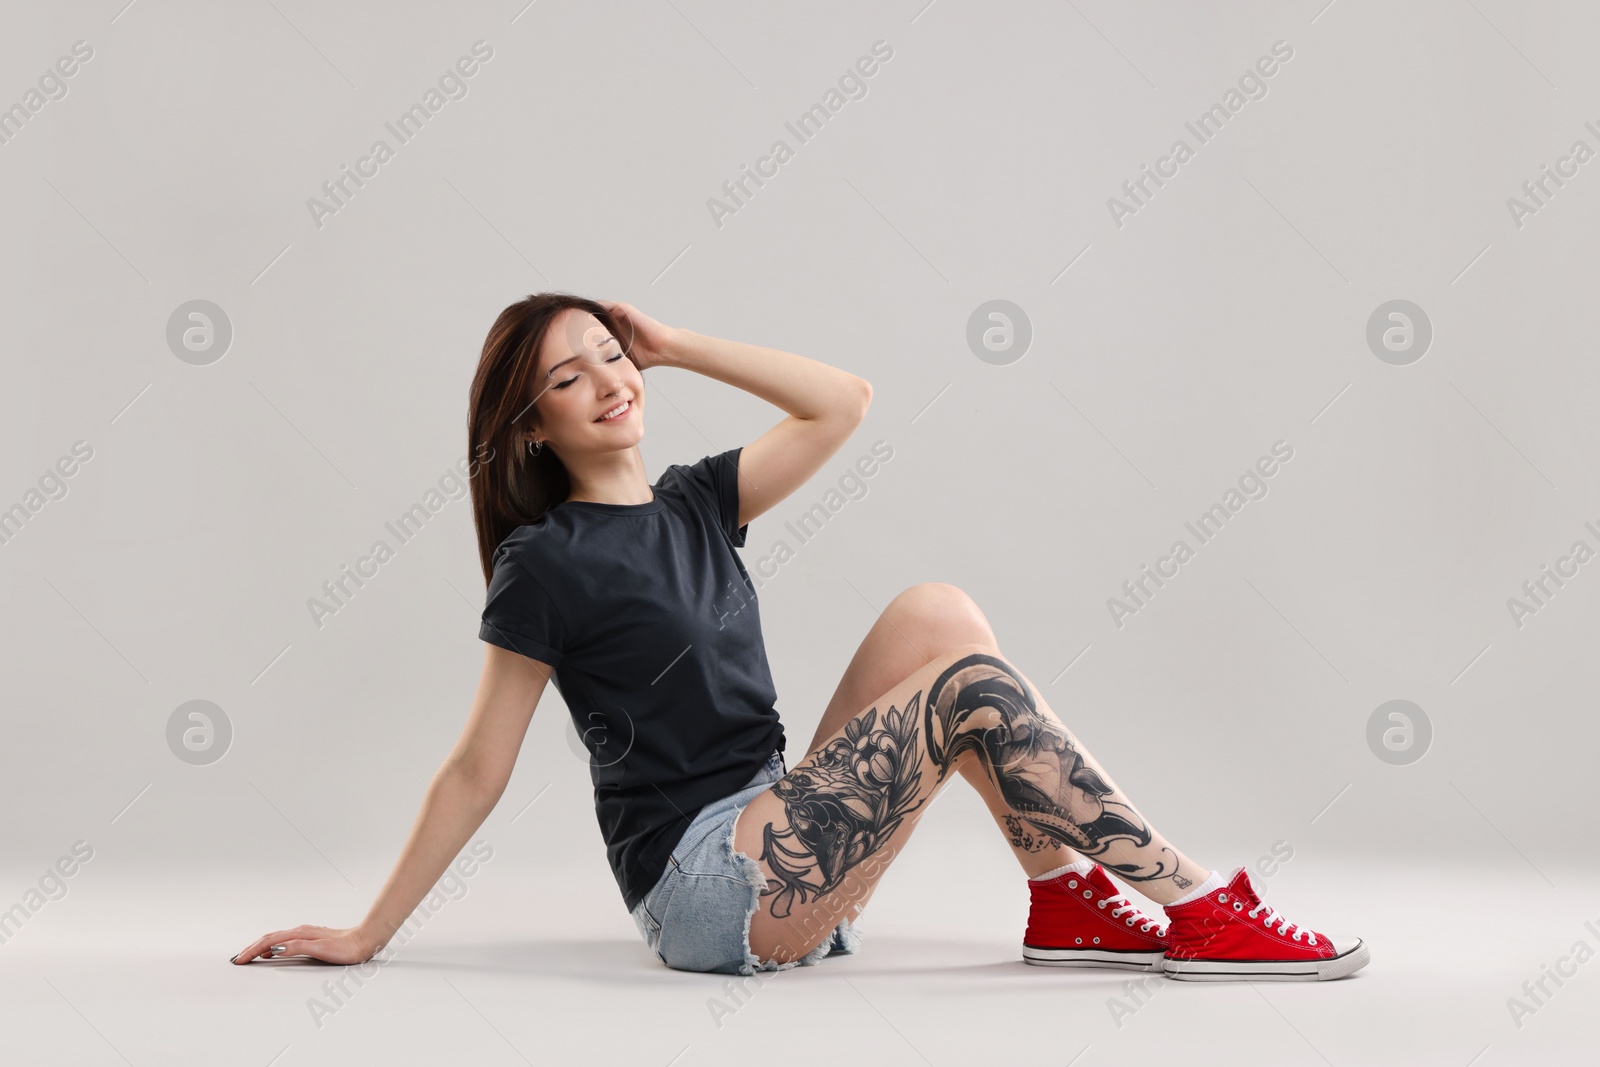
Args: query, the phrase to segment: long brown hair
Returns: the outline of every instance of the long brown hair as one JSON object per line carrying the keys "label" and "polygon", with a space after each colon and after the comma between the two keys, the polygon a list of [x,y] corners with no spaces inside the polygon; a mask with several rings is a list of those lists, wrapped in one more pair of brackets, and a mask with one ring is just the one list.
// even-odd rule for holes
{"label": "long brown hair", "polygon": [[616,322],[601,303],[560,291],[532,294],[504,308],[488,332],[470,390],[468,430],[469,450],[481,463],[475,476],[469,479],[480,558],[486,584],[492,579],[494,552],[502,540],[518,526],[536,523],[550,508],[565,500],[571,492],[570,478],[564,465],[547,445],[536,456],[529,452],[527,435],[539,425],[539,413],[529,402],[535,394],[531,388],[541,343],[557,314],[572,307],[593,314],[614,337],[621,337]]}

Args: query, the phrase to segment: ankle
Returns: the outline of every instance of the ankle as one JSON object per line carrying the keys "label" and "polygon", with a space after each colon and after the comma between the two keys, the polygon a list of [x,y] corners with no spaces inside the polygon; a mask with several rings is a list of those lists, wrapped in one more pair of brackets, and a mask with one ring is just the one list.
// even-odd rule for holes
{"label": "ankle", "polygon": [[1164,905],[1164,909],[1169,909],[1191,903],[1228,884],[1217,871],[1212,871],[1206,879],[1194,887],[1183,896]]}
{"label": "ankle", "polygon": [[1051,880],[1070,873],[1075,873],[1081,876],[1087,876],[1094,865],[1093,861],[1082,857],[1078,860],[1039,875],[1031,876],[1029,880],[1035,882],[1042,882]]}

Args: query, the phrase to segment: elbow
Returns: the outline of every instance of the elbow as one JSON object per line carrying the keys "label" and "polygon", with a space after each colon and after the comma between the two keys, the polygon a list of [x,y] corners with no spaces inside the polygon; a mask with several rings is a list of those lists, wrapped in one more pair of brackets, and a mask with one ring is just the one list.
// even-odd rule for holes
{"label": "elbow", "polygon": [[870,406],[872,395],[872,386],[866,379],[846,373],[833,392],[825,395],[822,406],[817,414],[807,418],[839,427],[848,427],[851,432],[864,421]]}
{"label": "elbow", "polygon": [[873,390],[870,382],[863,378],[857,378],[858,401],[856,411],[856,416],[858,424],[865,419],[871,404]]}

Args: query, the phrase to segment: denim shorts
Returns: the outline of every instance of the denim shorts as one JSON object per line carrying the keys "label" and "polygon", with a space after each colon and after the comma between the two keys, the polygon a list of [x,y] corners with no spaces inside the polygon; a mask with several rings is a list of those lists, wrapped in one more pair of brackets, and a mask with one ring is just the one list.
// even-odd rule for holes
{"label": "denim shorts", "polygon": [[659,961],[674,969],[743,975],[815,964],[831,953],[851,954],[860,947],[860,934],[855,924],[846,918],[806,956],[789,962],[761,961],[749,948],[749,927],[766,882],[756,861],[735,850],[732,834],[736,817],[751,800],[787,772],[781,753],[775,750],[751,782],[739,791],[705,806],[687,827],[659,881],[633,909],[632,916],[648,948]]}

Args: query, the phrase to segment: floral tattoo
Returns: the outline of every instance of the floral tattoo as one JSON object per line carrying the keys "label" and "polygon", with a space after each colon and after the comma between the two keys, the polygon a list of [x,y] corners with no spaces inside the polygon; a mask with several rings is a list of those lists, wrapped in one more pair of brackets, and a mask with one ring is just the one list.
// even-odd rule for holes
{"label": "floral tattoo", "polygon": [[809,760],[773,784],[773,792],[785,805],[790,828],[779,833],[770,822],[763,830],[763,857],[776,876],[761,895],[774,895],[770,912],[779,919],[789,916],[792,903],[820,896],[839,885],[849,869],[874,852],[891,837],[906,815],[920,805],[921,759],[916,736],[916,695],[903,712],[892,707],[878,728],[875,708],[847,723],[844,737],[832,740]]}
{"label": "floral tattoo", "polygon": [[[847,722],[843,736],[834,738],[773,785],[773,792],[784,804],[789,826],[781,831],[769,822],[762,831],[762,858],[773,873],[762,893],[777,918],[839,886],[851,869],[885,845],[907,817],[927,800],[965,752],[974,753],[1011,812],[1004,820],[1013,844],[1030,852],[1063,845],[1088,856],[1102,856],[1119,841],[1144,852],[1154,834],[1130,805],[1111,798],[1112,787],[1086,762],[1058,721],[1040,712],[1029,684],[1005,659],[976,652],[948,666],[928,689],[926,701],[918,690],[901,709],[891,706],[880,725],[876,707]],[[1104,865],[1130,882],[1176,877],[1176,854],[1164,846],[1154,855]],[[924,744],[936,777],[925,783],[921,770]]]}

